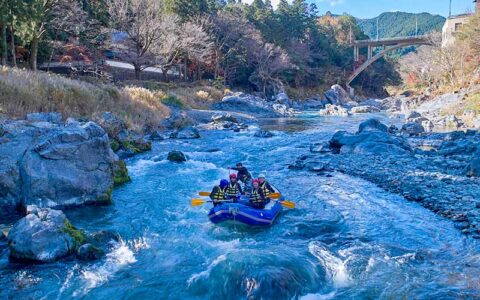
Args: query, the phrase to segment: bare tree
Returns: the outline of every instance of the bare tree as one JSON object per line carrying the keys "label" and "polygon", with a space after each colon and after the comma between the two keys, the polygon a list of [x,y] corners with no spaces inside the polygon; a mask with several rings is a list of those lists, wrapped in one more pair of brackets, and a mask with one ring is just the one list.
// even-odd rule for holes
{"label": "bare tree", "polygon": [[159,0],[108,0],[108,5],[112,23],[112,27],[120,33],[124,33],[127,36],[119,43],[118,48],[123,60],[133,65],[135,70],[135,78],[140,79],[140,72],[146,68],[155,64],[156,54],[154,50],[158,50],[157,46],[162,38],[169,29],[163,26],[170,24],[166,18],[162,15],[163,7],[163,1]]}

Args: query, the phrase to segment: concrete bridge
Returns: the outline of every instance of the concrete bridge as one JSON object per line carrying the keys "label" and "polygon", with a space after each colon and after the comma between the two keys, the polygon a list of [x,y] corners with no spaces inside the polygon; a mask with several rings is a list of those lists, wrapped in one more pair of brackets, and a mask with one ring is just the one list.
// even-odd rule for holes
{"label": "concrete bridge", "polygon": [[[429,40],[428,36],[417,36],[413,37],[393,38],[373,40],[358,40],[353,42],[354,50],[354,57],[355,65],[354,72],[349,77],[347,81],[347,86],[352,97],[354,95],[354,91],[350,85],[365,69],[389,52],[405,47],[416,45],[427,45],[431,44]],[[360,50],[367,47],[367,60],[360,65]],[[383,49],[374,55],[373,50],[379,47]]]}

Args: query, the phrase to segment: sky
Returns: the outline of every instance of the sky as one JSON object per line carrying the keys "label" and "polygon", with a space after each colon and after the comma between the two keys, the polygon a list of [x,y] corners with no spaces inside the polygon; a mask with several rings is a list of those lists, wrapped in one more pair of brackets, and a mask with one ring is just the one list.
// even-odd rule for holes
{"label": "sky", "polygon": [[[330,11],[335,14],[342,14],[345,12],[359,18],[372,18],[377,16],[383,12],[397,11],[417,13],[422,12],[427,12],[433,14],[438,14],[444,16],[448,16],[449,12],[449,0],[309,0],[310,3],[315,3],[319,9],[320,14],[324,14],[326,11]],[[452,0],[452,14],[460,14],[469,11],[473,11],[474,5],[472,0]],[[274,5],[278,4],[279,0],[271,0]],[[241,2],[250,3],[254,0],[244,0]]]}

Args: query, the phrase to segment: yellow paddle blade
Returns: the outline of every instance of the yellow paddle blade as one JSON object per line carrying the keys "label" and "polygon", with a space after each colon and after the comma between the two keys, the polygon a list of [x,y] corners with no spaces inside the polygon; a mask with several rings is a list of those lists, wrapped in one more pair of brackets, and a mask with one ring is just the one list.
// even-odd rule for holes
{"label": "yellow paddle blade", "polygon": [[200,199],[192,199],[191,204],[192,206],[197,207],[195,206],[200,206],[206,203],[204,200]]}
{"label": "yellow paddle blade", "polygon": [[204,192],[203,191],[199,192],[199,195],[202,196],[209,196],[210,194],[210,192]]}
{"label": "yellow paddle blade", "polygon": [[273,194],[269,194],[268,197],[268,198],[273,199],[280,199],[282,197],[280,193],[271,193]]}
{"label": "yellow paddle blade", "polygon": [[295,204],[294,202],[290,201],[280,201],[280,204],[284,207],[290,209],[294,209],[296,205]]}

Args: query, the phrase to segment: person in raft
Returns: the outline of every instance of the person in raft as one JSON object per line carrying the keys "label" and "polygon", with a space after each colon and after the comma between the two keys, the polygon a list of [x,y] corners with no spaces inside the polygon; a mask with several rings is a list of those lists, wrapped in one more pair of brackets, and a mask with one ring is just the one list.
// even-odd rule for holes
{"label": "person in raft", "polygon": [[266,198],[270,197],[268,196],[276,192],[274,188],[270,185],[268,181],[266,181],[266,178],[264,174],[260,174],[258,178],[259,184],[259,186],[262,190]]}
{"label": "person in raft", "polygon": [[265,197],[265,195],[260,187],[260,183],[257,179],[253,179],[252,181],[252,185],[253,187],[252,192],[250,196],[249,206],[259,209],[264,209],[266,204],[268,204],[269,200],[269,199]]}
{"label": "person in raft", "polygon": [[230,174],[230,181],[226,189],[226,195],[227,199],[235,200],[233,201],[236,202],[237,198],[237,196],[242,194],[243,192],[241,187],[237,180],[237,175],[235,174]]}
{"label": "person in raft", "polygon": [[230,167],[227,169],[236,170],[237,172],[237,179],[243,183],[244,185],[244,192],[247,193],[251,190],[251,186],[250,185],[252,178],[252,176],[246,167],[244,167],[242,163],[240,163],[240,162],[236,164],[236,167]]}
{"label": "person in raft", "polygon": [[228,180],[224,179],[222,179],[219,185],[215,186],[209,196],[210,198],[213,202],[214,206],[221,205],[224,200],[226,200],[226,195],[227,187],[229,184]]}

